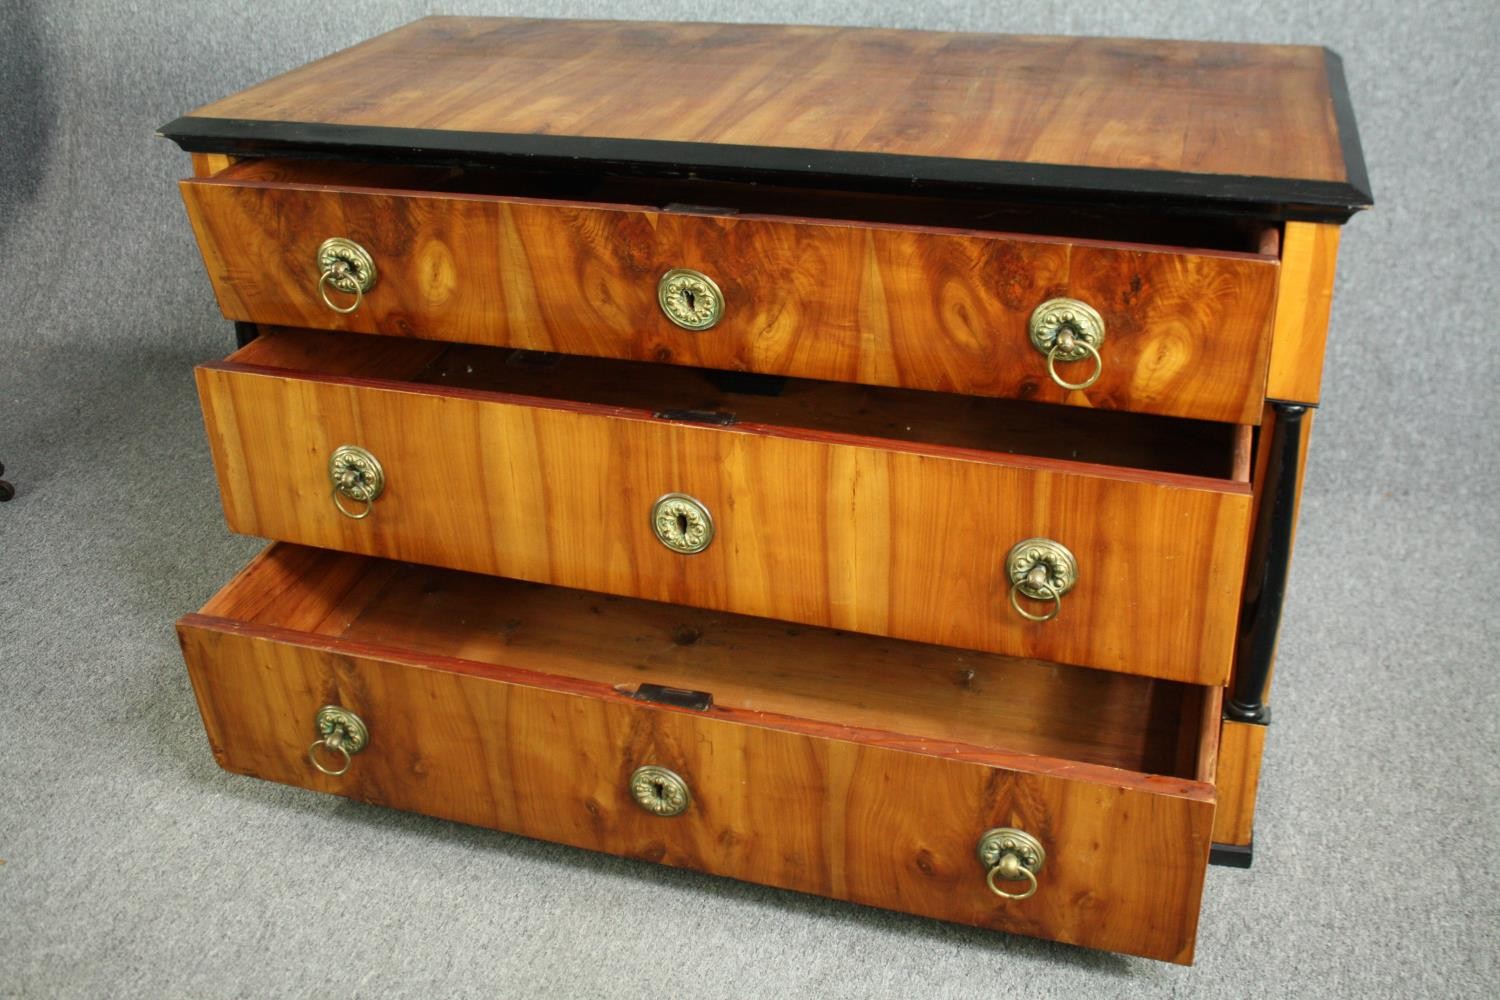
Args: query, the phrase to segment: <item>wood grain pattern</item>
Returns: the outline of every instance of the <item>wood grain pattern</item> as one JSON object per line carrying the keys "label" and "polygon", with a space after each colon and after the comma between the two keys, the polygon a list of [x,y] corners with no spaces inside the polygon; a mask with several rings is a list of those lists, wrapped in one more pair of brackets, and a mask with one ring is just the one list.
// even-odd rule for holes
{"label": "wood grain pattern", "polygon": [[1327,332],[1334,286],[1340,227],[1329,224],[1290,222],[1286,226],[1281,275],[1279,279],[1266,394],[1274,399],[1315,404],[1319,401]]}
{"label": "wood grain pattern", "polygon": [[431,18],[411,24],[196,110],[192,116],[447,130],[493,134],[630,139],[1209,174],[1343,181],[1346,175],[1323,50],[1315,47],[967,34],[852,28],[459,18]]}
{"label": "wood grain pattern", "polygon": [[[418,190],[342,188],[277,179],[260,166],[182,182],[182,193],[222,309],[229,319],[472,343],[1074,404],[1250,424],[1260,419],[1278,265],[1274,257],[849,221],[659,211],[643,207]],[[1086,392],[1068,392],[1052,382],[1026,331],[1034,307],[1058,295],[1082,299],[1105,318],[1104,375]],[[345,317],[324,306],[317,293],[316,247],[333,234],[356,240],[375,257],[380,279],[356,312]],[[725,317],[708,331],[684,331],[665,318],[655,298],[661,274],[679,265],[705,272],[722,287]],[[1075,381],[1087,375],[1080,363],[1060,369]]]}
{"label": "wood grain pattern", "polygon": [[[1226,680],[1248,534],[1249,484],[757,424],[713,427],[656,419],[648,412],[559,400],[253,368],[228,362],[198,368],[199,389],[228,522],[238,532],[341,550],[870,633],[1209,684]],[[1032,536],[1055,537],[1080,560],[1080,580],[1054,623],[1026,624],[1010,609],[1002,559],[1014,543]],[[336,513],[330,501],[326,464],[333,449],[346,442],[371,449],[385,466],[388,486],[371,517],[357,523]],[[676,490],[705,502],[716,522],[716,541],[698,556],[680,556],[656,542],[647,520],[653,500]]]}
{"label": "wood grain pattern", "polygon": [[1267,725],[1240,722],[1226,719],[1222,724],[1217,773],[1218,807],[1214,818],[1213,839],[1215,843],[1248,846],[1252,843],[1254,815]]}
{"label": "wood grain pattern", "polygon": [[[401,650],[397,625],[384,646],[192,614],[179,623],[179,632],[214,756],[232,771],[597,850],[986,927],[1182,962],[1190,961],[1214,809],[1212,785],[1010,752],[1004,723],[994,723],[994,746],[947,752],[925,740],[920,709],[909,710],[912,732],[883,734],[846,725],[834,703],[833,718],[785,716],[727,705],[701,713],[642,703],[607,684],[567,675],[591,644],[557,639],[558,623],[522,624],[518,651],[482,639],[474,655],[500,657],[497,665]],[[989,894],[972,851],[980,833],[994,825],[1017,825],[1037,835],[1049,849],[1040,892],[1025,903],[1006,903]],[[370,726],[371,742],[343,778],[322,777],[304,759],[316,709],[327,702],[350,708]],[[683,816],[663,820],[639,809],[625,791],[629,773],[645,762],[669,766],[689,781],[695,800]],[[755,665],[761,655],[720,649],[715,655]],[[512,658],[558,670],[550,675],[514,668]],[[622,659],[611,658],[591,668],[622,671]],[[616,648],[631,641],[629,627],[615,636]],[[403,591],[383,603],[409,602]]]}

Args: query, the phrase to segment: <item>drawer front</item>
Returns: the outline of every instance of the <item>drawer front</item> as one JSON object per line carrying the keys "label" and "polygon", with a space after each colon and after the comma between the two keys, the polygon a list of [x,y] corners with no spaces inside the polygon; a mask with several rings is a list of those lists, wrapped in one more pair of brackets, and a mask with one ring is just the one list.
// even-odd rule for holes
{"label": "drawer front", "polygon": [[[207,178],[182,182],[182,192],[221,307],[234,320],[511,346],[549,351],[1038,400],[1255,424],[1261,416],[1278,263],[1269,257],[946,230],[768,217],[689,214],[623,206]],[[1049,378],[1046,358],[1029,340],[1030,317],[1039,304],[1058,297],[1076,298],[1097,310],[1104,324],[1099,380],[1084,392],[1069,392]],[[351,314],[336,313],[320,299],[317,248],[329,237],[350,238],[369,252],[376,266],[376,283]],[[723,316],[710,330],[684,330],[669,320],[658,303],[658,280],[673,268],[691,268],[710,277],[722,291]],[[1076,384],[1090,376],[1092,360],[1058,364],[1058,377]]]}
{"label": "drawer front", "polygon": [[[1248,535],[1248,484],[1060,462],[749,424],[720,428],[655,419],[643,412],[432,387],[258,370],[226,362],[198,369],[199,386],[228,522],[234,531],[291,542],[630,596],[1205,684],[1222,684],[1227,677]],[[1035,536],[1057,540],[1077,557],[1077,581],[1051,622],[1028,622],[1013,607],[1006,555],[1015,544]],[[368,450],[383,466],[385,489],[360,521],[341,513],[334,503],[328,466],[334,450],[348,443]],[[705,550],[687,556],[659,542],[652,521],[653,504],[669,493],[687,494],[705,506],[715,531]],[[1052,605],[1021,599],[1019,606],[1040,615]]]}
{"label": "drawer front", "polygon": [[[1017,755],[958,759],[871,742],[873,735],[839,727],[825,735],[780,727],[775,717],[715,708],[703,713],[645,705],[602,685],[535,675],[508,677],[501,668],[419,658],[205,616],[187,616],[178,628],[213,753],[231,771],[581,847],[969,924],[1180,962],[1191,960],[1214,807],[1210,785]],[[1005,901],[988,891],[975,846],[984,830],[1007,825],[1035,835],[1047,852],[1034,897]],[[352,711],[367,725],[369,740],[341,777],[320,775],[307,760],[317,711],[328,703]],[[691,797],[687,811],[666,818],[641,809],[627,788],[634,769],[649,763],[670,769],[686,781]]]}

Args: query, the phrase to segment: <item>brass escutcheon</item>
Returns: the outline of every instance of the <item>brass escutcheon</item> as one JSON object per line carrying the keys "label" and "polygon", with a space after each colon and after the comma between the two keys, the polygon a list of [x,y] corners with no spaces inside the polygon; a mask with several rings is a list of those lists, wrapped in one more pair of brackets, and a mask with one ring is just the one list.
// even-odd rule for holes
{"label": "brass escutcheon", "polygon": [[[352,519],[362,519],[368,516],[384,488],[384,475],[382,466],[372,453],[358,446],[346,444],[336,448],[331,457],[328,466],[332,489],[332,500],[339,512]],[[345,506],[342,497],[365,505],[357,514]]]}
{"label": "brass escutcheon", "polygon": [[646,765],[634,770],[629,781],[629,789],[634,799],[643,809],[658,816],[669,817],[684,813],[691,803],[691,795],[685,780],[669,769],[655,765]]}
{"label": "brass escutcheon", "polygon": [[[1040,842],[1035,837],[1017,828],[1001,827],[987,830],[978,841],[976,853],[981,864],[987,869],[986,884],[995,894],[1007,899],[1022,900],[1034,895],[1038,888],[1037,874],[1045,863],[1046,853]],[[1022,880],[1030,883],[1023,892],[1013,893],[1000,888],[996,883]]]}
{"label": "brass escutcheon", "polygon": [[[346,314],[354,312],[362,302],[363,296],[376,285],[377,271],[372,256],[359,244],[342,237],[335,237],[324,241],[318,248],[316,259],[319,276],[317,288],[324,303],[335,312]],[[330,299],[328,293],[330,288],[356,296],[349,306],[339,306]]]}
{"label": "brass escutcheon", "polygon": [[[1028,620],[1036,622],[1050,621],[1060,613],[1062,597],[1068,593],[1077,582],[1078,568],[1076,559],[1067,547],[1051,539],[1038,537],[1024,540],[1012,547],[1005,559],[1006,574],[1011,582],[1010,602],[1015,611]],[[1017,595],[1040,601],[1052,601],[1052,607],[1048,613],[1039,616],[1020,607]]]}
{"label": "brass escutcheon", "polygon": [[[1050,378],[1059,386],[1070,391],[1081,391],[1094,385],[1102,374],[1103,364],[1100,348],[1105,336],[1105,326],[1102,316],[1085,302],[1069,298],[1054,298],[1039,305],[1030,316],[1029,331],[1031,344],[1047,358],[1046,367]],[[1081,383],[1068,382],[1057,374],[1056,363],[1082,361],[1092,357],[1093,373]]]}
{"label": "brass escutcheon", "polygon": [[650,517],[652,530],[659,541],[671,550],[683,554],[694,554],[704,551],[713,540],[715,529],[711,514],[703,503],[688,495],[680,493],[669,493],[659,498],[653,505]]}
{"label": "brass escutcheon", "polygon": [[674,268],[664,274],[658,282],[658,302],[665,315],[675,324],[688,330],[699,331],[711,328],[721,319],[724,308],[723,295],[716,283],[706,275],[692,269]]}
{"label": "brass escutcheon", "polygon": [[[339,776],[348,771],[353,755],[363,750],[370,740],[367,727],[357,715],[339,706],[326,705],[320,708],[315,718],[315,727],[320,737],[309,746],[307,754],[309,760],[317,770],[330,776]],[[337,753],[342,757],[341,765],[335,769],[326,766],[317,759],[317,751],[320,746]]]}

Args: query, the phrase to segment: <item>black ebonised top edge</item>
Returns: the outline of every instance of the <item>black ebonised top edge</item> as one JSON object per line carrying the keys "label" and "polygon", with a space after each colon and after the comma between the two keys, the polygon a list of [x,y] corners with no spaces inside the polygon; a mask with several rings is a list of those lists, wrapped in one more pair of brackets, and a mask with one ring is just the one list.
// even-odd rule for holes
{"label": "black ebonised top edge", "polygon": [[[1127,205],[1341,223],[1371,202],[1367,193],[1352,183],[1262,177],[913,156],[909,155],[633,139],[477,132],[186,116],[162,126],[158,133],[190,152],[358,159],[429,165],[513,165],[533,169],[616,169],[636,174],[738,180],[895,193],[958,190],[990,196]],[[1348,132],[1340,122],[1341,137],[1359,153],[1350,112]]]}
{"label": "black ebonised top edge", "polygon": [[1328,84],[1345,167],[1347,185],[1363,198],[1363,207],[1371,207],[1374,202],[1355,117],[1341,56],[1331,49],[1323,47]]}

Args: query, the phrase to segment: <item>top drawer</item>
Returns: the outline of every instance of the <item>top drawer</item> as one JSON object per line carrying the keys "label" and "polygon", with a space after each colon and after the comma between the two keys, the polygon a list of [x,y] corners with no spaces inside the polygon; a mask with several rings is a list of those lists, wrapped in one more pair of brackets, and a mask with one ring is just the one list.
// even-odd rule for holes
{"label": "top drawer", "polygon": [[[183,197],[222,309],[233,320],[414,337],[1119,409],[1247,424],[1260,423],[1278,264],[1250,234],[1233,243],[1246,250],[1204,250],[913,224],[909,220],[1048,228],[1059,223],[991,207],[848,196],[834,200],[699,187],[675,192],[661,185],[580,192],[621,201],[588,201],[478,193],[481,189],[538,191],[534,181],[415,169],[250,159],[211,177],[183,181]],[[1103,322],[1096,357],[1054,361],[1055,382],[1030,333],[1037,308],[1057,298],[1081,301]],[[706,329],[687,329],[671,321],[660,302],[662,278],[673,269],[689,269],[712,279],[723,313]],[[376,280],[359,300],[321,284],[320,246],[332,236],[351,240],[370,254]],[[711,316],[702,286],[678,284],[667,290],[680,315]],[[625,204],[623,197],[667,201],[681,194],[776,212]],[[1072,325],[1055,313],[1041,340],[1088,323],[1088,311],[1074,307]],[[1196,234],[1146,220],[1153,239],[1196,239]],[[901,221],[806,218],[803,212]],[[1098,220],[1063,229],[1104,233]]]}

